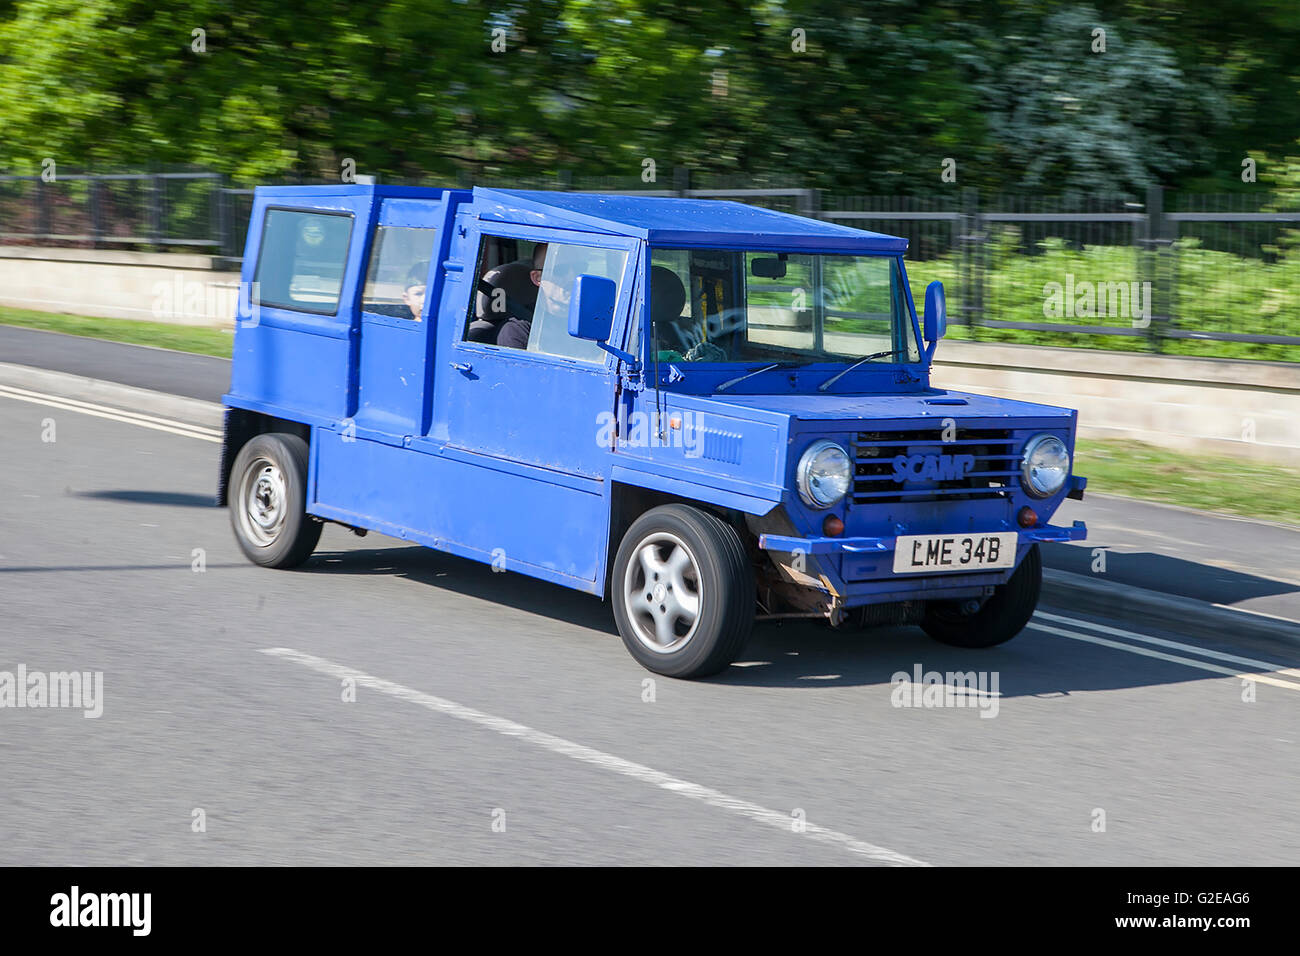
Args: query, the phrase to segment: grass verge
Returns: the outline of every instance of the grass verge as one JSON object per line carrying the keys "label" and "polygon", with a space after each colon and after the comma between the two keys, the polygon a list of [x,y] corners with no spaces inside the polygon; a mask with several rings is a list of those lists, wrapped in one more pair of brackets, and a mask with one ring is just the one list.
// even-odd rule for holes
{"label": "grass verge", "polygon": [[230,359],[234,335],[218,329],[134,320],[77,316],[0,307],[0,324],[89,337],[130,344],[151,346]]}
{"label": "grass verge", "polygon": [[1300,485],[1300,469],[1244,459],[1177,452],[1134,441],[1104,440],[1079,440],[1074,470],[1090,479],[1087,490],[1284,523],[1300,527],[1300,497],[1295,494]]}

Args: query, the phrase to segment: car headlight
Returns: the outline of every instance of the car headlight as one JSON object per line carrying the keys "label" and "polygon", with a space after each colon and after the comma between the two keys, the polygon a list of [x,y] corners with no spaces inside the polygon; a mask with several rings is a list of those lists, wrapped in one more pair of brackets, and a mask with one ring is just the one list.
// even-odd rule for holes
{"label": "car headlight", "polygon": [[820,440],[811,444],[802,455],[796,473],[797,487],[802,500],[811,507],[822,509],[830,507],[844,497],[850,489],[853,473],[853,465],[846,451],[838,444],[829,440]]}
{"label": "car headlight", "polygon": [[1056,494],[1062,489],[1069,475],[1071,462],[1069,452],[1063,440],[1051,435],[1036,435],[1025,446],[1022,468],[1022,486],[1027,493],[1035,497],[1046,498]]}

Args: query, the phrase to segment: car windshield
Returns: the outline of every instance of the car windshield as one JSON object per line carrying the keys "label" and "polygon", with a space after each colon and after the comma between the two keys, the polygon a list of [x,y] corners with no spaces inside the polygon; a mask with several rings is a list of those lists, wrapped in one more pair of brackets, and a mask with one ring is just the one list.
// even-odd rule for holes
{"label": "car windshield", "polygon": [[653,249],[651,259],[650,310],[653,322],[653,347],[659,361],[794,365],[854,362],[870,356],[881,362],[916,362],[921,360],[901,269],[895,257],[697,249]]}

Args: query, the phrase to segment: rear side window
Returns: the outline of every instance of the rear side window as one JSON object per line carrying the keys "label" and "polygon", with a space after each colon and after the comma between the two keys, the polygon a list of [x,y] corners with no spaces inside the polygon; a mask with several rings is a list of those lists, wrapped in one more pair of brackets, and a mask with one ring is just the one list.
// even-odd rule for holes
{"label": "rear side window", "polygon": [[422,315],[426,287],[436,230],[432,228],[381,226],[376,228],[362,301],[364,311],[418,321]]}
{"label": "rear side window", "polygon": [[266,212],[259,256],[254,278],[258,288],[257,301],[262,305],[318,314],[337,315],[353,220],[351,215],[313,211],[272,208]]}

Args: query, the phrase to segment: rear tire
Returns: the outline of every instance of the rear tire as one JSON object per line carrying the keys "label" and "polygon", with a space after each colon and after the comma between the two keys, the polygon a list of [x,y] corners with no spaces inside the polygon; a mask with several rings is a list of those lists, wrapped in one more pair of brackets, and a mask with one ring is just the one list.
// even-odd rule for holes
{"label": "rear tire", "polygon": [[228,497],[231,524],[241,548],[249,559],[262,566],[282,569],[298,566],[309,557],[317,545],[324,524],[305,512],[308,451],[307,443],[299,436],[286,433],[268,433],[255,436],[242,447],[232,466]]}
{"label": "rear tire", "polygon": [[962,614],[954,602],[935,602],[929,605],[921,625],[929,636],[942,643],[965,648],[984,648],[1004,643],[1015,636],[1025,627],[1036,608],[1041,590],[1042,576],[1041,558],[1038,545],[1034,543],[1026,554],[1020,565],[1007,582],[997,587],[994,593],[975,614]]}
{"label": "rear tire", "polygon": [[625,534],[615,559],[611,579],[614,613],[620,634],[630,654],[649,671],[669,677],[692,678],[708,676],[723,670],[739,655],[753,627],[756,601],[754,577],[741,536],[735,529],[712,514],[690,506],[673,504],[654,508],[637,519]]}

